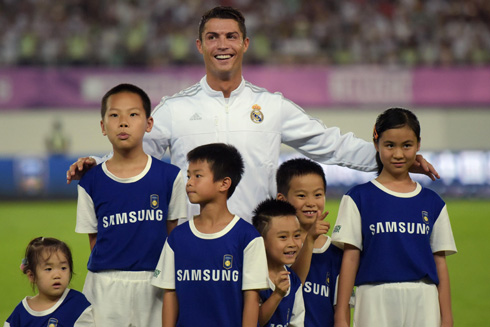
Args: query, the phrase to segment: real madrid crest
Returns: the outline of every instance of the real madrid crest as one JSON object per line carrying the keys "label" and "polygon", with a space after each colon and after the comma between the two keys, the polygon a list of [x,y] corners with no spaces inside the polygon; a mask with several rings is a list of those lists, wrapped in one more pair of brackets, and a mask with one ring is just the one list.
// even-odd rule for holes
{"label": "real madrid crest", "polygon": [[255,123],[257,124],[262,123],[264,119],[264,115],[261,111],[261,107],[258,105],[256,104],[252,106],[252,111],[250,115],[251,120]]}

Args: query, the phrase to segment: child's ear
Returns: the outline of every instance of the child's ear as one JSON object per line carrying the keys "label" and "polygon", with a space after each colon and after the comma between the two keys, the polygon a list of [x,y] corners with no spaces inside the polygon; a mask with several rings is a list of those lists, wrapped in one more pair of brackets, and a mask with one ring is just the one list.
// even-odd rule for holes
{"label": "child's ear", "polygon": [[105,136],[106,136],[105,128],[104,123],[104,122],[102,119],[100,122],[102,134]]}
{"label": "child's ear", "polygon": [[147,120],[147,125],[146,132],[150,133],[154,124],[153,116],[152,118],[151,115]]}
{"label": "child's ear", "polygon": [[232,181],[230,177],[226,177],[221,181],[220,190],[221,191],[226,191],[230,188]]}
{"label": "child's ear", "polygon": [[286,196],[281,193],[278,193],[276,197],[278,199],[276,200],[286,201],[287,201],[287,200]]}
{"label": "child's ear", "polygon": [[35,283],[35,277],[32,271],[31,270],[28,270],[27,269],[26,274],[28,278],[31,283]]}

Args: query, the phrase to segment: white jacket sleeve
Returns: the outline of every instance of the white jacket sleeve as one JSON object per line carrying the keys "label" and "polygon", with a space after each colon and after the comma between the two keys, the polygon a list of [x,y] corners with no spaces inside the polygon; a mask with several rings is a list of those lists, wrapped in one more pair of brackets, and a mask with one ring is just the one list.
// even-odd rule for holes
{"label": "white jacket sleeve", "polygon": [[143,141],[144,152],[156,158],[161,160],[170,144],[170,140],[172,133],[172,123],[171,110],[167,110],[166,99],[164,96],[158,106],[153,110],[152,115],[154,122],[151,132],[145,134]]}
{"label": "white jacket sleeve", "polygon": [[341,134],[339,128],[335,127],[327,127],[319,120],[306,114],[304,110],[292,102],[287,99],[283,98],[281,111],[282,121],[282,142],[294,148],[304,155],[318,162],[325,164],[343,166],[362,171],[373,171],[377,169],[377,165],[375,159],[375,149],[372,143],[358,138],[352,133]]}

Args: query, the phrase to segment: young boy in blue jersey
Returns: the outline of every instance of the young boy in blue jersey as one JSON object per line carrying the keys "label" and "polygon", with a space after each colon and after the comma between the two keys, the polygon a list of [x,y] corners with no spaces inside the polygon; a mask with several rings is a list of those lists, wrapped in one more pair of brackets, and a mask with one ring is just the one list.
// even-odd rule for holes
{"label": "young boy in blue jersey", "polygon": [[101,100],[101,123],[102,133],[107,136],[113,147],[113,157],[85,174],[78,185],[78,199],[76,233],[88,233],[91,252],[88,264],[88,271],[83,291],[93,306],[96,324],[102,326],[161,326],[162,291],[150,285],[150,280],[167,236],[177,224],[177,220],[186,216],[185,182],[180,171],[177,167],[151,157],[144,152],[142,142],[144,135],[152,129],[153,120],[150,116],[151,106],[150,100],[145,92],[136,86],[129,84],[120,84],[108,91]]}
{"label": "young boy in blue jersey", "polygon": [[278,194],[277,198],[288,202],[294,207],[301,226],[301,238],[303,246],[299,255],[292,268],[298,275],[303,283],[303,295],[306,312],[305,319],[305,326],[313,327],[320,326],[325,327],[334,325],[334,307],[336,303],[336,289],[337,279],[340,271],[342,256],[342,250],[331,244],[331,239],[326,235],[331,225],[324,219],[329,212],[324,212],[325,204],[326,180],[323,168],[317,163],[305,158],[295,158],[282,163],[278,169],[276,176]]}
{"label": "young boy in blue jersey", "polygon": [[253,226],[228,210],[227,201],[232,195],[243,174],[244,166],[241,155],[233,146],[220,143],[214,143],[197,147],[187,154],[188,165],[186,190],[190,202],[200,205],[200,213],[188,221],[176,227],[165,243],[152,283],[155,286],[165,289],[163,300],[163,326],[180,326],[184,327],[205,326],[240,326],[257,327],[259,304],[259,290],[267,288],[267,263],[263,239]]}
{"label": "young boy in blue jersey", "polygon": [[258,205],[254,212],[252,222],[264,239],[266,249],[269,275],[269,289],[260,292],[261,302],[259,317],[259,326],[266,326],[270,327],[279,326],[304,326],[304,318],[305,312],[302,289],[302,281],[288,266],[294,263],[301,248],[301,230],[299,222],[296,216],[296,209],[287,202],[275,199],[267,199]]}

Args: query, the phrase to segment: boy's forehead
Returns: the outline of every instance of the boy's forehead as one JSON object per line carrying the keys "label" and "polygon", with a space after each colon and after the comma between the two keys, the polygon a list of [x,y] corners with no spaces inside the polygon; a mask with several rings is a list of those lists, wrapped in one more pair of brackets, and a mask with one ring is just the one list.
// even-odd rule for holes
{"label": "boy's forehead", "polygon": [[284,230],[291,230],[289,229],[295,230],[299,228],[300,227],[299,222],[296,216],[294,215],[286,215],[282,216],[276,216],[272,217],[271,222],[271,229]]}
{"label": "boy's forehead", "polygon": [[292,190],[300,188],[307,188],[312,189],[312,188],[316,189],[320,188],[324,190],[324,185],[323,178],[317,174],[313,173],[307,173],[309,174],[300,175],[296,175],[291,178],[289,185],[289,189]]}
{"label": "boy's forehead", "polygon": [[189,170],[210,170],[210,165],[208,161],[203,159],[202,160],[200,159],[201,160],[190,161],[188,167]]}

